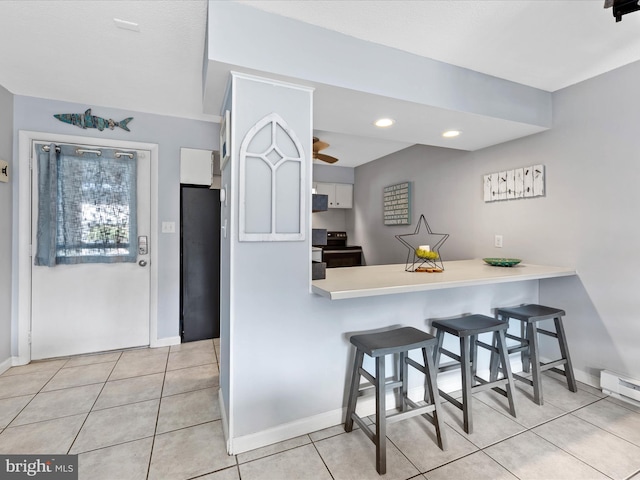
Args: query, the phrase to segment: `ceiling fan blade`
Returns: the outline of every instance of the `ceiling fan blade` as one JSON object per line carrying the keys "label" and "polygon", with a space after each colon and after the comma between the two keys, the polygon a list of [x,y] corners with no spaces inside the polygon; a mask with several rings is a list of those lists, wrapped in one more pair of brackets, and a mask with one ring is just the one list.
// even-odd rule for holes
{"label": "ceiling fan blade", "polygon": [[338,161],[338,159],[334,157],[328,155],[317,153],[315,153],[313,157],[318,160],[323,161],[329,163],[334,163]]}
{"label": "ceiling fan blade", "polygon": [[611,8],[613,6],[614,2],[614,0],[605,0],[604,7],[605,8]]}
{"label": "ceiling fan blade", "polygon": [[322,141],[321,141],[315,137],[314,136],[313,150],[314,152],[318,152],[321,150],[328,148],[331,145],[327,143]]}

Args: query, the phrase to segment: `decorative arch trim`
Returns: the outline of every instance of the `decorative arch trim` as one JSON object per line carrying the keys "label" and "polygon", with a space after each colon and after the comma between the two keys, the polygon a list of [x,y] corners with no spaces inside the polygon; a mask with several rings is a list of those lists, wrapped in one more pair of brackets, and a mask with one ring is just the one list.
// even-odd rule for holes
{"label": "decorative arch trim", "polygon": [[303,184],[305,173],[306,160],[303,148],[296,134],[277,113],[271,113],[260,120],[249,130],[242,141],[240,149],[239,174],[240,178],[239,189],[240,202],[239,215],[239,241],[305,241],[305,200]]}

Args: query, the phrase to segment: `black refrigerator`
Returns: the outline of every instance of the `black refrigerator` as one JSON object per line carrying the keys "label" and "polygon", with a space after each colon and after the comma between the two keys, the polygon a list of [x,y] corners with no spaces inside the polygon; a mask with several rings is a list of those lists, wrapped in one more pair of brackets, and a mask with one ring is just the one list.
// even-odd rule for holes
{"label": "black refrigerator", "polygon": [[180,206],[181,226],[180,257],[181,261],[180,328],[182,343],[219,337],[220,329],[220,190],[203,186],[182,184],[181,189],[181,201]]}

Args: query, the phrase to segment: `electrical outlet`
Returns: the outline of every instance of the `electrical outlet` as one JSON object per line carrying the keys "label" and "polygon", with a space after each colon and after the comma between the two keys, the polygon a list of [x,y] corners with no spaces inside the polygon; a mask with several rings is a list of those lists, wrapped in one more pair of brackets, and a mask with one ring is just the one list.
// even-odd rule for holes
{"label": "electrical outlet", "polygon": [[494,242],[494,246],[498,248],[502,248],[503,246],[503,236],[501,235],[495,235]]}

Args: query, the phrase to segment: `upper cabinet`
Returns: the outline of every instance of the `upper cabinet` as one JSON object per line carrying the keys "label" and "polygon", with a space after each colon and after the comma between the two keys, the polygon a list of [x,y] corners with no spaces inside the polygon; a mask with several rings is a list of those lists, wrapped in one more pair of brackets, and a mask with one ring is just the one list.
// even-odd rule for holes
{"label": "upper cabinet", "polygon": [[180,161],[180,183],[184,184],[205,185],[210,186],[210,188],[220,188],[220,169],[219,154],[215,151],[186,148],[181,148]]}
{"label": "upper cabinet", "polygon": [[349,209],[353,207],[353,184],[331,183],[321,183],[319,182],[315,184],[316,192],[328,196],[328,208],[338,208]]}

